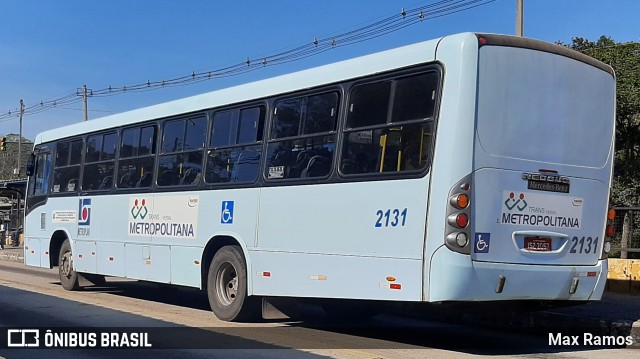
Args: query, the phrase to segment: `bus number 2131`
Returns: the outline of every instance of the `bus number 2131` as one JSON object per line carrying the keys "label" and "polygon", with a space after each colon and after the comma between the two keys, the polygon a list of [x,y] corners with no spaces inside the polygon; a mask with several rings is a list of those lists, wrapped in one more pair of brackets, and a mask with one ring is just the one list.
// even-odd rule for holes
{"label": "bus number 2131", "polygon": [[396,209],[387,209],[386,211],[380,210],[377,211],[376,214],[378,218],[374,226],[378,228],[383,227],[395,227],[399,225],[401,226],[405,226],[407,212],[407,208],[402,210]]}

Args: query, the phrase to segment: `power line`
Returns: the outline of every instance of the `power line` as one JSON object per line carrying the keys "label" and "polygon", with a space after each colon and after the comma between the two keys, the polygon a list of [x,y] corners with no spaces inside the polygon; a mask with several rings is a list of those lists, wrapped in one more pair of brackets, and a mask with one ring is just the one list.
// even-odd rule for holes
{"label": "power line", "polygon": [[[288,50],[270,55],[252,58],[248,57],[244,61],[221,68],[198,72],[192,71],[190,74],[166,80],[150,81],[130,85],[114,86],[89,91],[85,96],[92,97],[105,97],[132,92],[142,92],[171,87],[182,86],[199,82],[240,75],[268,66],[280,65],[310,57],[340,47],[351,45],[380,37],[428,20],[447,16],[491,3],[497,0],[442,0],[433,3],[407,10],[403,9],[399,14],[395,14],[356,29],[340,34],[319,39],[315,38],[311,41]],[[53,100],[44,101],[25,107],[22,111],[23,116],[36,114],[53,109],[78,103],[84,101],[82,90],[78,90]],[[0,122],[5,122],[18,117],[20,110],[14,109],[0,115]]]}

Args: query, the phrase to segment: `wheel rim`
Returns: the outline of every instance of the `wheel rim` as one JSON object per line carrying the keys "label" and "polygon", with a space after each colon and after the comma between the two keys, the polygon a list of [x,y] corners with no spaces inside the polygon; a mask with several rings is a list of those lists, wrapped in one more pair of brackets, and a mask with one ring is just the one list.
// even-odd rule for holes
{"label": "wheel rim", "polygon": [[70,251],[66,251],[62,256],[60,265],[62,274],[66,277],[70,277],[72,270],[72,256]]}
{"label": "wheel rim", "polygon": [[238,291],[238,278],[236,268],[232,264],[227,262],[221,265],[216,274],[216,293],[219,302],[225,306],[231,305],[237,297]]}

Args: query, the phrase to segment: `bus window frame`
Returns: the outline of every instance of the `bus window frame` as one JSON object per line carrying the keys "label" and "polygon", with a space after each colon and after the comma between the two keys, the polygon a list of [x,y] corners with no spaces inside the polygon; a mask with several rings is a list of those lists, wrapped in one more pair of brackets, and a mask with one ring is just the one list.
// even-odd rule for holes
{"label": "bus window frame", "polygon": [[[264,99],[255,100],[248,102],[235,104],[231,106],[224,106],[212,109],[208,113],[208,125],[203,162],[203,175],[200,184],[209,189],[241,188],[252,187],[261,187],[263,181],[262,176],[265,160],[266,146],[266,139],[269,133],[271,119],[270,114],[273,110],[273,97],[268,100]],[[256,177],[253,181],[223,182],[211,182],[207,181],[207,175],[210,153],[214,151],[237,148],[249,147],[254,146],[259,147],[260,155],[260,160]],[[262,120],[262,132],[259,141],[251,142],[243,142],[232,144],[228,144],[221,146],[215,146],[211,144],[214,125],[214,119],[216,115],[221,113],[238,111],[238,116],[244,110],[260,107],[264,108],[264,117]],[[236,131],[234,138],[237,140],[240,127],[240,117],[235,127]],[[256,130],[256,135],[260,132]]]}
{"label": "bus window frame", "polygon": [[[51,153],[52,155],[53,161],[49,191],[49,195],[54,196],[76,196],[80,193],[83,193],[80,188],[80,184],[82,183],[82,179],[84,163],[85,148],[86,148],[85,140],[88,135],[91,135],[95,133],[93,132],[89,133],[86,133],[79,136],[75,136],[67,138],[60,139],[50,142],[52,149]],[[76,165],[69,165],[70,156],[66,166],[56,166],[58,144],[62,142],[73,142],[78,140],[82,141],[82,146],[79,163]],[[73,166],[78,166],[78,175],[76,185],[74,191],[61,191],[55,192],[54,187],[55,171],[59,168],[69,168]],[[95,132],[96,133],[104,131],[100,130]]]}
{"label": "bus window frame", "polygon": [[[200,163],[200,172],[203,173],[204,169],[207,145],[209,137],[208,133],[212,122],[208,111],[199,111],[166,118],[157,121],[158,125],[157,138],[154,168],[154,174],[151,187],[143,187],[150,190],[160,192],[173,191],[196,190],[202,188],[204,182],[202,176],[197,183],[183,184],[159,185],[158,182],[161,176],[160,172],[160,164],[162,157],[169,156],[178,156],[189,153],[200,151],[201,156]],[[193,149],[185,150],[186,143],[182,143],[181,150],[177,151],[175,150],[164,152],[163,148],[164,144],[165,128],[167,123],[178,121],[185,121],[185,127],[182,139],[186,141],[187,135],[186,121],[193,120],[202,118],[205,120],[205,132],[202,146],[198,149]]]}
{"label": "bus window frame", "polygon": [[[274,96],[270,98],[271,107],[268,116],[268,121],[265,125],[265,132],[266,140],[264,140],[263,159],[261,171],[261,177],[265,186],[269,186],[330,183],[335,175],[335,165],[337,158],[337,153],[340,149],[341,124],[343,120],[343,114],[345,103],[345,81],[330,85],[326,85],[308,90],[303,90]],[[268,163],[267,159],[269,152],[269,144],[287,141],[304,140],[312,138],[317,138],[334,136],[334,145],[333,152],[331,156],[331,165],[327,174],[323,176],[286,178],[268,178]],[[334,130],[315,133],[284,137],[272,138],[272,128],[274,121],[274,112],[277,106],[278,102],[283,101],[301,99],[307,99],[310,97],[331,93],[336,93],[338,97],[336,104],[338,108],[335,113],[336,118]],[[301,114],[301,119],[299,125],[299,132],[304,130],[307,101],[302,101],[306,104]]]}
{"label": "bus window frame", "polygon": [[[339,145],[338,163],[335,163],[337,176],[344,181],[350,182],[369,181],[378,181],[415,178],[420,178],[430,173],[434,158],[443,87],[444,73],[443,67],[438,61],[398,70],[394,70],[387,73],[355,80],[344,84],[346,94],[344,100],[345,104],[342,110]],[[392,115],[394,89],[391,88],[386,123],[354,128],[360,131],[395,128],[399,126],[432,122],[432,129],[428,162],[424,168],[416,170],[377,172],[373,172],[349,174],[344,173],[340,165],[343,159],[342,153],[346,144],[345,137],[350,133],[355,132],[353,128],[347,128],[349,107],[352,91],[358,86],[383,81],[391,81],[422,74],[435,72],[437,76],[433,113],[432,118],[415,119],[399,122],[390,122]]]}
{"label": "bus window frame", "polygon": [[[117,172],[118,168],[121,134],[122,130],[115,128],[88,133],[84,137],[84,145],[82,157],[80,165],[81,167],[81,172],[79,185],[80,187],[79,192],[82,194],[87,193],[104,192],[108,192],[115,189],[115,180],[118,176]],[[85,171],[86,167],[95,165],[97,166],[109,163],[110,161],[113,165],[111,185],[108,188],[84,189]],[[98,160],[87,162],[88,143],[89,137],[101,136],[101,147],[98,153]],[[104,160],[101,158],[104,151],[105,142],[104,141],[105,136],[115,134],[116,138],[115,146],[113,154],[113,158]]]}
{"label": "bus window frame", "polygon": [[[115,185],[111,188],[119,193],[125,193],[129,192],[134,193],[142,190],[151,191],[156,187],[156,178],[158,151],[161,129],[160,124],[160,120],[155,119],[148,121],[144,121],[118,129],[120,134],[117,149],[115,175],[114,179],[119,180],[113,184]],[[153,158],[153,165],[151,169],[151,182],[149,186],[142,186],[138,187],[134,186],[128,187],[118,187],[121,178],[120,171],[120,162],[135,160],[142,158]],[[121,152],[123,136],[124,131],[134,129],[138,129],[138,152],[140,147],[140,142],[142,138],[142,129],[152,127],[155,133],[154,135],[153,152],[147,155],[141,156],[139,154],[121,158]]]}

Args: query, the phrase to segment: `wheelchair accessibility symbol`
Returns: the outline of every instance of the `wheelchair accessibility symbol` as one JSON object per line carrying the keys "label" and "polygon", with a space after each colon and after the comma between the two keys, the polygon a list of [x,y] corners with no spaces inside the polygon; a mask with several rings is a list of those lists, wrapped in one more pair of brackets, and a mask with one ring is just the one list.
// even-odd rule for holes
{"label": "wheelchair accessibility symbol", "polygon": [[490,233],[476,233],[475,235],[474,248],[474,253],[488,253],[489,251],[490,239]]}
{"label": "wheelchair accessibility symbol", "polygon": [[234,201],[224,201],[222,202],[221,215],[221,223],[224,224],[232,224],[233,222]]}

